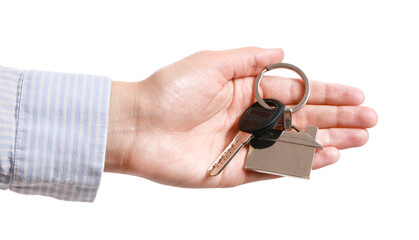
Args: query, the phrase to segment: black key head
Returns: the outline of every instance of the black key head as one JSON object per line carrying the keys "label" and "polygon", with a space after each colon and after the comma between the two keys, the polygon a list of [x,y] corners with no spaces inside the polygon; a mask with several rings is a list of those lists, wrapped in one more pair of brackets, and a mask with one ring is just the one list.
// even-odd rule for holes
{"label": "black key head", "polygon": [[241,117],[238,124],[241,131],[253,134],[254,138],[256,138],[268,132],[274,128],[280,119],[283,115],[285,109],[285,105],[281,102],[277,100],[273,99],[263,99],[267,104],[273,108],[271,109],[267,109],[263,107],[257,102],[250,107]]}

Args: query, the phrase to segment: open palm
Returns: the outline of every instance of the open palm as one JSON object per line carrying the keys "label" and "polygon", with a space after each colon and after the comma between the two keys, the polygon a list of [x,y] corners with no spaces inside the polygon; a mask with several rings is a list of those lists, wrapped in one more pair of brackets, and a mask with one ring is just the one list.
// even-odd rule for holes
{"label": "open palm", "polygon": [[[247,171],[243,168],[248,147],[242,149],[218,177],[206,177],[206,170],[229,143],[238,131],[237,122],[242,113],[254,102],[253,85],[256,75],[268,65],[282,61],[283,53],[281,49],[242,48],[228,51],[206,51],[197,53],[158,71],[144,81],[137,84],[138,101],[135,105],[135,133],[124,161],[124,172],[143,177],[160,183],[184,187],[228,187],[254,181],[273,178],[269,175]],[[324,146],[323,151],[316,152],[313,168],[320,168],[336,162],[339,157],[339,149],[361,146],[367,142],[368,134],[365,128],[374,126],[377,120],[375,112],[369,108],[357,106],[363,102],[364,96],[360,90],[342,85],[311,82],[312,88],[311,95],[307,105],[293,116],[293,123],[304,130],[309,125],[314,125],[320,128],[316,141]],[[266,76],[261,83],[261,91],[265,98],[275,98],[287,105],[295,104],[303,97],[304,85],[298,80]]]}

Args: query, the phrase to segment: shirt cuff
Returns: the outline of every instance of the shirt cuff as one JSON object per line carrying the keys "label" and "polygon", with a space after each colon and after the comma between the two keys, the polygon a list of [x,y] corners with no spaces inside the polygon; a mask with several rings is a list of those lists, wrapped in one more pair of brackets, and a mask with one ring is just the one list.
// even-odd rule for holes
{"label": "shirt cuff", "polygon": [[16,130],[17,135],[11,170],[10,189],[18,193],[48,196],[63,200],[92,202],[95,198],[103,171],[105,158],[111,83],[110,78],[88,75],[81,75],[34,71],[25,71],[21,77],[21,93],[18,99],[17,113],[18,119]]}
{"label": "shirt cuff", "polygon": [[16,131],[18,119],[17,109],[18,103],[18,97],[20,93],[22,76],[22,72],[17,70],[0,66],[0,189],[4,190],[9,188],[12,176],[11,175],[16,138]]}

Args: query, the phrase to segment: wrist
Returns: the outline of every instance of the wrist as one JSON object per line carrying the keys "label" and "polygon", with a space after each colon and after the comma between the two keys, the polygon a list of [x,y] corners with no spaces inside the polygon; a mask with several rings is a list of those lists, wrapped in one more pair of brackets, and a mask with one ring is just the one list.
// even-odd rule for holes
{"label": "wrist", "polygon": [[124,173],[128,171],[127,168],[129,158],[133,143],[137,133],[137,118],[138,90],[137,92],[138,83],[122,82],[112,81],[111,94],[109,113],[108,129],[105,164],[105,171],[107,172]]}

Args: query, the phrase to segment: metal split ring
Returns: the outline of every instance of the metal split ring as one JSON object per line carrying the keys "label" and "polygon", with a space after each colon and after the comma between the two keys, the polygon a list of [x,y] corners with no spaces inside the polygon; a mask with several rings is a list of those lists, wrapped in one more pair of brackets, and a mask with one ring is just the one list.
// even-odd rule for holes
{"label": "metal split ring", "polygon": [[291,108],[290,109],[291,113],[297,111],[303,107],[307,102],[310,94],[310,85],[308,80],[306,76],[302,70],[295,66],[291,64],[285,63],[277,63],[269,66],[261,72],[258,75],[254,84],[254,92],[257,100],[260,105],[267,109],[271,109],[271,107],[267,104],[265,102],[261,97],[259,92],[259,88],[260,82],[264,74],[269,71],[275,69],[279,68],[283,68],[291,70],[297,73],[302,79],[304,83],[305,87],[305,92],[303,97],[301,101],[295,106]]}

